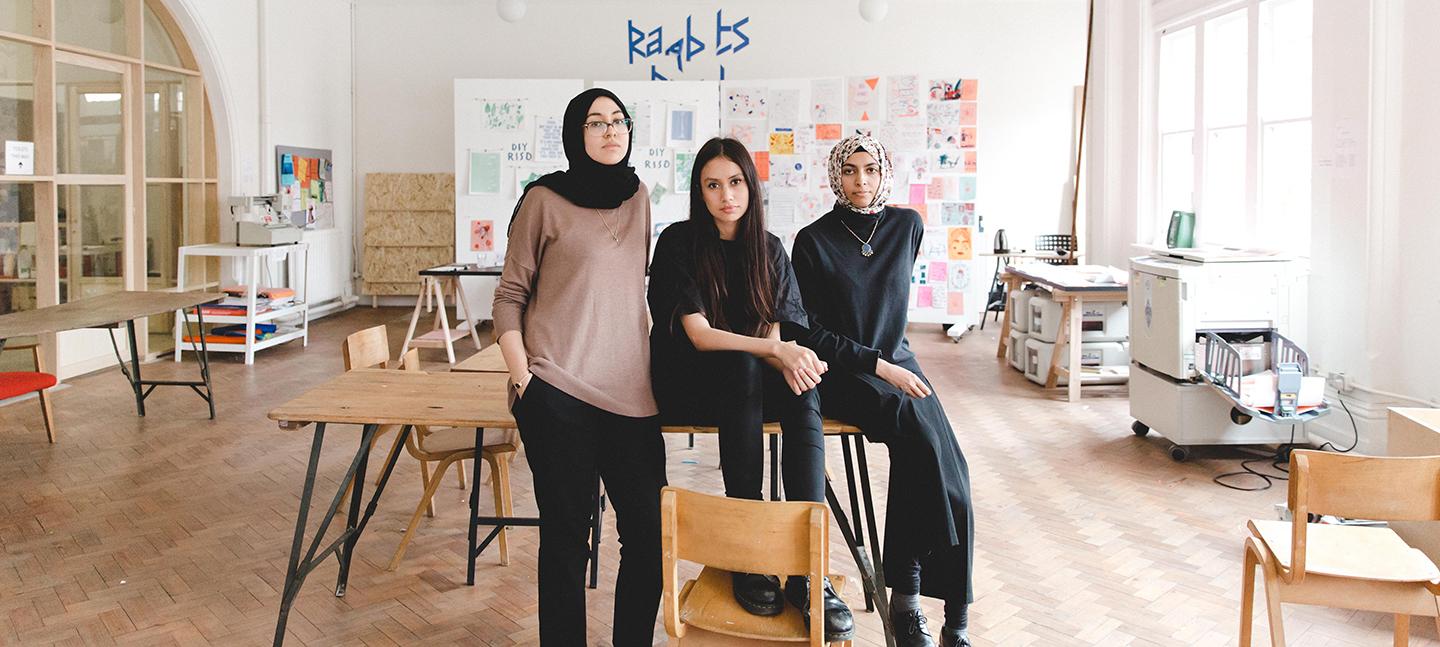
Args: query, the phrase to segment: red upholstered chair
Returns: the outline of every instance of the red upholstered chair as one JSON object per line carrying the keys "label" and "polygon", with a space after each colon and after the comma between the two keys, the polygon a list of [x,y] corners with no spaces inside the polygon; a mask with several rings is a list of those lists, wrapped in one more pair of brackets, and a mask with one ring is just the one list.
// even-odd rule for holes
{"label": "red upholstered chair", "polygon": [[7,346],[2,350],[16,350],[31,349],[36,371],[0,372],[0,399],[7,399],[33,392],[37,393],[41,405],[42,415],[50,444],[55,442],[54,432],[55,428],[51,407],[46,390],[57,384],[57,379],[54,375],[43,372],[38,346],[34,344]]}

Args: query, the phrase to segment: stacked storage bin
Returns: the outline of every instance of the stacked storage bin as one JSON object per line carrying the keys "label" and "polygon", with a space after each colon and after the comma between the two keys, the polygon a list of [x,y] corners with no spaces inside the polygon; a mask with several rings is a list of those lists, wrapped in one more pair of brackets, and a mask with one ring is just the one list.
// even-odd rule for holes
{"label": "stacked storage bin", "polygon": [[1009,294],[1006,306],[1010,319],[1010,338],[1007,346],[1008,352],[1008,360],[1011,366],[1024,374],[1026,367],[1025,347],[1029,337],[1029,303],[1032,298],[1043,293],[1035,287],[1022,290],[1012,290]]}
{"label": "stacked storage bin", "polygon": [[[1122,302],[1094,302],[1085,304],[1081,313],[1081,367],[1129,366],[1128,340],[1128,311]],[[1052,300],[1047,295],[1041,294],[1028,299],[1028,316],[1022,317],[1026,322],[1029,339],[1025,341],[1024,369],[1027,379],[1040,384],[1045,383],[1052,356],[1057,350],[1062,353],[1061,366],[1068,368],[1068,353],[1065,347],[1056,348],[1056,343],[1062,324],[1063,304]],[[1103,374],[1090,378],[1098,382],[1121,382],[1125,380],[1124,372],[1119,372],[1108,378]],[[1066,384],[1067,380],[1062,377],[1058,383]]]}

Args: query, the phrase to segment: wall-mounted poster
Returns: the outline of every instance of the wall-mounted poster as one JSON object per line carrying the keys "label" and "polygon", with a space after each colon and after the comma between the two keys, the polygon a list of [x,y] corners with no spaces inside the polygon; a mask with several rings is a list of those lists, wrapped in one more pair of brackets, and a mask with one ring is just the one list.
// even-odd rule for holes
{"label": "wall-mounted poster", "polygon": [[329,228],[334,226],[334,193],[332,152],[329,150],[276,146],[277,198],[276,209],[295,226],[311,228]]}

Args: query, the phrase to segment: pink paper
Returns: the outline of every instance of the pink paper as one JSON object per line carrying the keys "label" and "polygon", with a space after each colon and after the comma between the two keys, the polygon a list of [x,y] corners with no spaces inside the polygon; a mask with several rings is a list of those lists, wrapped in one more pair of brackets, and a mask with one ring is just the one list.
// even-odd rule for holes
{"label": "pink paper", "polygon": [[493,221],[489,220],[471,220],[471,242],[470,247],[471,251],[494,251]]}
{"label": "pink paper", "polygon": [[952,315],[964,315],[964,311],[963,292],[948,292],[947,314]]}
{"label": "pink paper", "polygon": [[933,295],[931,286],[926,285],[917,287],[917,308],[929,308],[933,307]]}
{"label": "pink paper", "polygon": [[910,192],[909,201],[911,204],[924,203],[927,199],[928,190],[926,184],[912,184],[910,187]]}

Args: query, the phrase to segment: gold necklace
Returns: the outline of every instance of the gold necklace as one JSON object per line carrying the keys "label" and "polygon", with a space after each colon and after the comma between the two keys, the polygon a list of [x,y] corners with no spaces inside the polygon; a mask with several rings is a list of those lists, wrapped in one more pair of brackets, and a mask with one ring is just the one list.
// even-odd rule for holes
{"label": "gold necklace", "polygon": [[[598,209],[593,209],[599,215],[602,222],[613,241],[617,243],[619,242],[618,226],[618,217],[616,227],[612,227],[606,219],[603,213]],[[618,215],[618,207],[614,210]]]}
{"label": "gold necklace", "polygon": [[879,217],[877,217],[875,224],[872,229],[868,238],[862,240],[842,219],[841,222],[845,228],[855,239],[861,243],[861,253],[863,257],[869,257],[873,255],[874,251],[870,243],[878,229]]}

